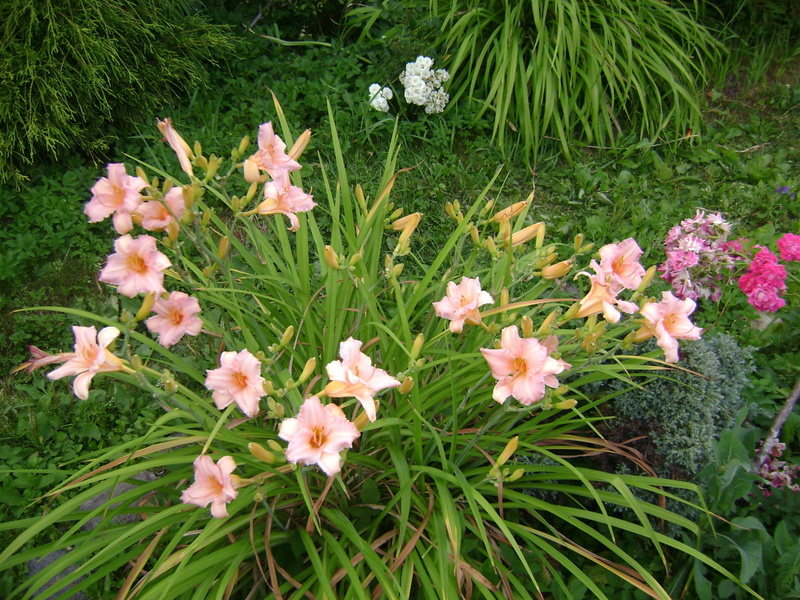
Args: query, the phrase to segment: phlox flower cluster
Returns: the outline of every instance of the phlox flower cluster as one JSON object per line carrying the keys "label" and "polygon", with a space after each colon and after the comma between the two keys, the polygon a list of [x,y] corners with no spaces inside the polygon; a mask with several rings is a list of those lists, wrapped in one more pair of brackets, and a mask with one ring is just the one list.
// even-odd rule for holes
{"label": "phlox flower cluster", "polygon": [[376,110],[383,112],[389,112],[389,101],[394,97],[392,90],[388,87],[382,87],[377,83],[372,83],[369,88],[369,101],[371,106]]}
{"label": "phlox flower cluster", "polygon": [[722,284],[729,278],[737,261],[741,259],[741,244],[727,241],[732,227],[722,217],[720,213],[707,214],[699,209],[693,218],[686,219],[670,230],[665,240],[667,259],[659,268],[662,278],[671,284],[674,293],[678,298],[696,300],[700,298],[708,298],[715,302],[719,300],[722,293]]}
{"label": "phlox flower cluster", "polygon": [[786,302],[780,295],[787,289],[785,281],[787,276],[785,268],[779,264],[778,258],[768,248],[758,247],[759,249],[745,273],[739,279],[738,284],[740,289],[746,294],[748,302],[757,310],[763,312],[774,312],[785,306]]}
{"label": "phlox flower cluster", "polygon": [[763,478],[764,482],[760,484],[763,496],[766,497],[773,495],[773,489],[780,488],[786,488],[794,492],[800,491],[800,484],[793,482],[800,471],[800,466],[794,465],[790,465],[785,461],[779,460],[787,446],[783,443],[777,442],[771,449],[758,469],[757,474]]}
{"label": "phlox flower cluster", "polygon": [[404,96],[407,103],[423,106],[427,114],[434,114],[442,112],[449,100],[449,96],[442,88],[442,84],[449,80],[449,73],[443,69],[433,70],[433,59],[420,55],[415,62],[407,63],[405,70],[401,73],[399,79],[405,90]]}

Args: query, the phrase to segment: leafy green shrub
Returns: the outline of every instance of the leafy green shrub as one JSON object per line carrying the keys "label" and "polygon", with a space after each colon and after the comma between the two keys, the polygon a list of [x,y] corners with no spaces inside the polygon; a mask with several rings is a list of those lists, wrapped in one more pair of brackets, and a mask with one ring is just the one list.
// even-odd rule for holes
{"label": "leafy green shrub", "polygon": [[0,141],[0,181],[23,178],[27,167],[43,157],[62,155],[71,149],[95,154],[108,148],[108,124],[126,122],[143,114],[167,100],[199,87],[205,76],[202,61],[215,59],[220,53],[230,50],[231,45],[224,31],[190,9],[190,0],[58,0],[43,3],[12,0],[5,3],[0,31],[0,128],[5,132]]}
{"label": "leafy green shrub", "polygon": [[452,0],[437,9],[442,21],[439,45],[449,55],[444,64],[453,77],[449,90],[453,100],[473,96],[494,113],[494,136],[501,147],[506,144],[509,128],[520,133],[522,147],[527,155],[534,158],[546,138],[554,137],[567,157],[571,156],[573,137],[590,144],[612,145],[620,133],[635,132],[641,137],[684,136],[688,128],[697,129],[701,121],[697,90],[704,84],[706,67],[721,57],[721,46],[707,29],[695,21],[691,12],[660,1],[598,0],[586,1],[572,0],[512,2],[508,0]]}

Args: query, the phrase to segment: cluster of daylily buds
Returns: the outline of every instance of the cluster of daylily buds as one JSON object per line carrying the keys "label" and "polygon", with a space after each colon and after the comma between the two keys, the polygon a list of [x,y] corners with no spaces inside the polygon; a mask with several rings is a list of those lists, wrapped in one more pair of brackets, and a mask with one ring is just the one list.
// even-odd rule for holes
{"label": "cluster of daylily buds", "polygon": [[[501,404],[511,396],[526,407],[541,402],[543,407],[572,408],[575,399],[552,403],[550,390],[563,390],[556,377],[573,366],[561,357],[554,326],[575,318],[587,318],[593,332],[583,339],[586,350],[598,334],[597,315],[609,323],[619,322],[622,313],[641,315],[641,327],[629,336],[629,343],[655,336],[669,363],[678,360],[678,339],[698,339],[701,331],[688,320],[696,304],[664,292],[659,303],[642,296],[655,271],[646,271],[638,261],[643,252],[632,238],[602,247],[590,266],[575,277],[586,277],[592,287],[563,314],[557,308],[535,330],[531,317],[523,316],[517,326],[507,288],[501,290],[498,307],[483,310],[503,313],[503,327],[494,348],[480,348],[495,381],[492,398]],[[166,120],[157,124],[191,182],[182,185],[173,180],[148,180],[140,169],[135,176],[128,175],[123,164],[108,164],[108,175],[95,184],[85,211],[92,223],[110,217],[119,236],[98,280],[116,286],[117,292],[131,298],[144,294],[142,308],[127,324],[142,320],[163,346],[171,346],[187,335],[196,336],[203,331],[199,300],[179,291],[166,292],[163,276],[172,263],[157,247],[159,240],[149,234],[130,236],[135,224],[150,232],[165,232],[160,243],[171,249],[182,227],[198,218],[193,209],[203,187],[215,177],[221,163],[213,154],[206,159],[198,143],[192,150]],[[351,337],[339,344],[339,359],[326,364],[327,383],[317,393],[306,398],[295,417],[285,418],[284,407],[273,400],[284,393],[263,377],[265,358],[246,349],[220,352],[217,368],[206,370],[205,386],[219,411],[238,409],[247,419],[263,414],[262,401],[266,395],[267,415],[281,420],[277,435],[287,446],[271,441],[269,450],[255,443],[248,448],[255,457],[273,464],[281,451],[289,464],[316,465],[330,478],[341,471],[344,450],[351,448],[366,423],[378,419],[378,394],[393,387],[406,394],[413,385],[413,378],[399,374],[402,381],[374,365],[359,341]],[[289,151],[268,122],[259,128],[257,151],[241,163],[247,139],[232,154],[235,169],[241,168],[249,189],[246,197],[232,197],[231,207],[238,219],[258,215],[285,215],[293,232],[301,226],[297,214],[316,207],[311,196],[292,184],[290,174],[302,167],[297,161],[311,135],[307,130]],[[592,249],[577,236],[571,257],[560,260],[555,246],[545,246],[545,224],[538,222],[514,232],[512,224],[528,207],[530,198],[490,215],[493,201],[482,209],[477,226],[470,222],[465,228],[474,243],[496,259],[506,255],[528,268],[528,278],[564,279],[572,270],[576,257]],[[51,380],[73,375],[76,396],[86,400],[93,375],[113,371],[136,372],[141,365],[127,363],[110,350],[119,328],[73,327],[76,340],[74,352],[50,355],[32,347],[33,359],[20,367],[30,369],[49,364],[65,363],[47,375]],[[251,482],[235,476],[236,462],[228,455],[215,460],[204,454],[194,460],[195,482],[181,495],[184,503],[209,506],[214,517],[227,517],[227,506],[237,495],[237,488]],[[462,277],[459,283],[448,281],[444,298],[432,303],[435,314],[447,321],[451,334],[463,335],[466,326],[481,327],[494,336],[500,328],[484,324],[481,309],[496,302],[490,293],[482,289],[479,278]],[[385,262],[386,277],[396,278],[404,266],[393,261],[409,253],[411,237],[423,217],[419,212],[404,216],[398,208],[382,225],[400,235]],[[323,258],[330,268],[352,270],[361,258],[360,252],[347,259],[326,245]],[[297,381],[288,381],[286,389],[311,379],[317,360],[310,358]],[[324,400],[353,398],[355,407],[350,420],[341,406]],[[460,226],[466,218],[457,202],[447,205],[446,211]],[[269,351],[277,352],[294,337],[291,326]],[[355,195],[369,223],[375,209],[368,210],[360,187]],[[410,355],[416,362],[425,340],[421,333],[415,340]],[[223,235],[215,253],[220,260],[228,253],[229,239]],[[261,186],[263,199],[254,209],[244,210]],[[509,474],[499,470],[506,458],[496,463],[498,481]],[[480,227],[498,232],[483,238]],[[194,166],[204,170],[203,180],[195,176]],[[620,296],[627,291],[634,294],[627,300]]]}

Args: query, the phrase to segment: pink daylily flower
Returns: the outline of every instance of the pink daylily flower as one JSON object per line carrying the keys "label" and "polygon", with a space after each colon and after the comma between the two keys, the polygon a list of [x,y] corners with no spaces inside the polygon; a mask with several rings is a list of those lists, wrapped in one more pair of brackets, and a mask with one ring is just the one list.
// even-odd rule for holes
{"label": "pink daylily flower", "polygon": [[317,206],[310,194],[306,194],[302,189],[291,184],[287,171],[279,172],[275,180],[266,183],[264,189],[264,199],[254,211],[262,215],[282,214],[290,219],[289,231],[296,231],[299,227],[299,221],[295,213],[308,211]]}
{"label": "pink daylily flower", "polygon": [[619,300],[616,295],[620,290],[619,285],[613,283],[612,278],[606,274],[596,261],[592,260],[590,265],[596,273],[592,275],[587,272],[581,272],[577,274],[589,276],[592,285],[591,289],[584,298],[580,300],[580,308],[574,317],[579,318],[602,313],[606,321],[613,323],[617,323],[621,317],[620,311],[631,314],[637,311],[638,307],[635,303]]}
{"label": "pink daylily flower", "polygon": [[131,214],[138,208],[142,201],[141,190],[147,186],[146,182],[138,176],[131,176],[126,173],[125,165],[121,163],[111,163],[107,165],[107,176],[98,180],[91,189],[92,197],[84,208],[84,212],[89,218],[90,223],[102,221],[113,214],[113,223],[116,231],[120,234],[126,234],[133,229]]}
{"label": "pink daylily flower", "polygon": [[181,494],[181,499],[183,503],[196,505],[200,507],[205,507],[211,504],[211,515],[216,518],[228,518],[227,504],[236,498],[238,493],[233,484],[231,474],[236,467],[236,463],[232,457],[226,456],[221,457],[216,464],[209,455],[200,455],[193,461],[195,482]]}
{"label": "pink daylily flower", "polygon": [[472,278],[462,277],[461,283],[457,285],[451,281],[447,284],[446,296],[440,301],[432,302],[437,316],[450,320],[450,331],[454,333],[461,333],[465,323],[479,325],[481,321],[479,307],[486,304],[490,304],[494,301],[489,293],[481,289],[479,278]]}
{"label": "pink daylily flower", "polygon": [[254,416],[258,413],[260,398],[266,395],[263,386],[265,380],[261,375],[261,362],[246,349],[238,353],[234,352],[223,352],[220,357],[220,368],[208,370],[205,384],[206,388],[213,392],[212,397],[217,407],[221,410],[235,402],[242,413],[250,417]]}
{"label": "pink daylily flower", "polygon": [[350,338],[340,343],[339,350],[341,361],[334,361],[325,366],[330,382],[325,389],[326,396],[338,398],[354,397],[361,403],[370,421],[376,421],[376,408],[374,396],[381,391],[399,386],[400,382],[381,369],[373,366],[369,357],[360,351],[363,342]]}
{"label": "pink daylily flower", "polygon": [[150,236],[145,235],[134,238],[127,234],[117,238],[114,243],[115,253],[108,257],[106,265],[101,271],[98,280],[117,286],[117,292],[123,295],[132,298],[141,293],[148,293],[152,292],[158,295],[165,292],[163,284],[164,272],[171,264],[168,258],[156,249],[156,239]]}
{"label": "pink daylily flower", "polygon": [[700,339],[702,330],[692,324],[688,317],[696,309],[696,303],[689,299],[682,300],[674,296],[671,291],[662,292],[662,301],[657,303],[646,303],[641,310],[641,314],[646,321],[642,328],[636,332],[634,339],[640,341],[656,336],[658,346],[664,351],[666,363],[676,363],[679,358],[678,353],[679,339],[694,340]]}
{"label": "pink daylily flower", "polygon": [[166,298],[157,298],[153,306],[153,310],[156,314],[146,320],[145,324],[150,331],[158,334],[160,345],[168,347],[176,343],[185,335],[197,336],[202,329],[203,322],[197,315],[201,310],[197,298],[191,297],[184,292],[174,291]]}
{"label": "pink daylily flower", "polygon": [[247,182],[252,183],[258,179],[252,176],[260,171],[267,171],[273,180],[286,173],[300,169],[301,165],[286,153],[286,145],[279,136],[275,135],[271,121],[260,125],[258,137],[259,150],[245,161],[245,171]]}
{"label": "pink daylily flower", "polygon": [[157,119],[157,127],[176,154],[182,169],[185,173],[191,177],[193,176],[193,171],[191,161],[193,154],[192,150],[182,137],[173,129],[171,119],[168,118],[162,121]]}
{"label": "pink daylily flower", "polygon": [[62,353],[59,360],[65,358],[65,364],[51,372],[47,374],[48,379],[55,380],[65,377],[76,375],[73,385],[73,389],[76,396],[84,401],[88,398],[89,388],[92,379],[96,373],[119,371],[123,368],[123,362],[106,348],[120,335],[120,330],[114,327],[105,327],[98,333],[94,326],[84,327],[73,325],[72,329],[76,340],[73,353]]}
{"label": "pink daylily flower", "polygon": [[317,464],[325,474],[331,477],[340,472],[342,463],[341,452],[351,447],[360,434],[355,425],[346,418],[341,408],[333,404],[322,405],[321,401],[315,395],[305,400],[296,418],[289,418],[282,421],[278,436],[289,443],[285,452],[287,461],[306,465]]}
{"label": "pink daylily flower", "polygon": [[489,366],[493,377],[498,381],[493,392],[493,399],[501,404],[511,395],[526,406],[539,401],[545,396],[546,387],[557,388],[559,384],[556,375],[571,367],[567,362],[555,359],[550,356],[557,346],[557,341],[549,338],[543,345],[535,338],[520,338],[517,326],[511,326],[503,329],[501,333],[501,349],[480,349]]}
{"label": "pink daylily flower", "polygon": [[599,266],[603,274],[609,277],[617,292],[622,288],[634,290],[638,288],[646,271],[638,261],[643,252],[633,238],[629,238],[618,244],[609,244],[602,247],[599,251],[601,259]]}
{"label": "pink daylily flower", "polygon": [[141,216],[141,226],[148,231],[161,231],[167,228],[172,221],[181,219],[185,213],[185,206],[182,187],[173,187],[163,196],[163,201],[153,200],[143,202],[138,208],[136,212]]}

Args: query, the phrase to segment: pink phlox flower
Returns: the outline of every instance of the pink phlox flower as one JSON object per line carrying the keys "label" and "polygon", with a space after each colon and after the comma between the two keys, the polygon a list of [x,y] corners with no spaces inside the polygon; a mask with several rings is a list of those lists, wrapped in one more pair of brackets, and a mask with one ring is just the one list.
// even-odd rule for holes
{"label": "pink phlox flower", "polygon": [[639,258],[644,253],[633,238],[629,238],[618,244],[608,244],[599,249],[600,260],[599,267],[603,274],[607,276],[617,292],[623,288],[635,290],[641,283],[645,270],[639,262]]}
{"label": "pink phlox flower", "polygon": [[502,329],[500,349],[480,349],[489,366],[493,377],[498,381],[493,390],[493,399],[501,404],[511,395],[526,406],[539,401],[545,396],[546,387],[557,388],[560,384],[555,376],[571,366],[569,364],[551,357],[548,345],[553,348],[555,343],[551,340],[542,345],[536,338],[520,338],[517,326],[512,326]]}
{"label": "pink phlox flower", "polygon": [[288,173],[284,171],[278,174],[275,180],[266,183],[264,189],[264,200],[256,207],[256,212],[263,215],[282,214],[289,218],[290,222],[289,230],[296,231],[299,227],[299,221],[295,213],[308,211],[317,206],[310,194],[306,194],[302,189],[291,184]]}
{"label": "pink phlox flower", "polygon": [[785,233],[777,242],[780,253],[781,259],[785,261],[800,261],[800,235],[789,233]]}
{"label": "pink phlox flower", "polygon": [[98,180],[91,189],[92,197],[84,208],[84,212],[89,218],[90,223],[99,222],[113,214],[113,223],[116,231],[120,234],[129,233],[133,228],[131,213],[137,209],[142,201],[141,190],[148,185],[143,179],[137,176],[131,176],[126,173],[125,165],[121,163],[109,163],[107,167],[108,176]]}
{"label": "pink phlox flower", "polygon": [[376,408],[374,396],[381,391],[399,386],[400,382],[385,371],[372,365],[370,358],[361,351],[362,342],[349,337],[346,341],[340,343],[339,350],[341,361],[333,361],[327,365],[326,369],[330,382],[325,389],[325,394],[333,398],[355,397],[362,405],[370,421],[376,421]]}
{"label": "pink phlox flower", "polygon": [[[786,301],[778,294],[778,289],[771,284],[756,277],[755,283],[749,287],[747,294],[748,303],[760,312],[775,312],[786,306]],[[743,278],[747,275],[746,273]]]}
{"label": "pink phlox flower", "polygon": [[673,363],[678,361],[678,339],[693,340],[700,339],[702,330],[691,323],[688,316],[696,309],[696,303],[689,299],[679,299],[670,292],[662,292],[662,300],[657,303],[651,302],[644,305],[640,311],[646,322],[634,337],[637,342],[655,336],[658,344],[664,352],[666,362]]}
{"label": "pink phlox flower", "polygon": [[201,507],[205,507],[211,504],[211,515],[216,518],[228,518],[227,504],[236,498],[238,494],[231,475],[236,467],[234,459],[229,456],[223,456],[215,463],[209,455],[200,455],[193,461],[195,482],[181,494],[181,501],[186,504],[193,504]]}
{"label": "pink phlox flower", "polygon": [[114,327],[107,327],[97,332],[94,326],[85,327],[73,326],[72,330],[75,337],[74,353],[65,353],[61,356],[67,360],[62,366],[47,374],[48,379],[55,380],[65,377],[76,375],[73,385],[74,392],[77,397],[83,400],[88,398],[89,388],[92,378],[98,373],[120,371],[123,367],[122,361],[106,348],[120,335],[120,330]]}
{"label": "pink phlox flower", "polygon": [[681,238],[678,241],[676,245],[676,249],[686,252],[699,253],[707,249],[707,245],[705,241],[693,235],[688,235]]}
{"label": "pink phlox flower", "polygon": [[114,243],[115,253],[108,257],[106,265],[101,271],[98,280],[117,286],[118,293],[131,298],[140,293],[147,293],[152,292],[158,295],[165,292],[163,285],[164,272],[171,264],[168,258],[156,249],[156,239],[146,234],[135,239],[127,234],[118,238]]}
{"label": "pink phlox flower", "polygon": [[[259,150],[247,159],[246,163],[254,164],[259,170],[267,172],[273,180],[286,173],[300,169],[301,165],[286,153],[286,145],[279,136],[275,135],[271,121],[259,126],[258,142]],[[246,164],[245,173],[252,172],[252,168]]]}
{"label": "pink phlox flower", "polygon": [[193,177],[193,171],[191,163],[191,158],[193,157],[193,153],[190,147],[178,133],[173,129],[171,119],[168,118],[162,121],[157,119],[157,127],[176,154],[182,169],[189,177]]}
{"label": "pink phlox flower", "polygon": [[202,329],[203,321],[197,316],[201,309],[197,298],[191,297],[184,292],[174,291],[166,298],[158,298],[154,301],[153,310],[156,314],[146,320],[145,324],[150,331],[158,334],[160,344],[165,347],[173,345],[185,335],[197,336]]}
{"label": "pink phlox flower", "polygon": [[620,286],[612,281],[611,277],[605,274],[596,261],[592,260],[589,265],[595,272],[594,276],[587,272],[580,272],[576,275],[584,275],[590,278],[592,287],[585,297],[580,300],[580,308],[574,317],[579,318],[602,313],[607,322],[617,323],[621,317],[620,311],[631,314],[637,311],[638,307],[635,303],[619,300],[616,295],[620,290]]}
{"label": "pink phlox flower", "polygon": [[235,401],[242,413],[250,417],[254,416],[258,413],[260,398],[266,395],[263,386],[265,381],[261,374],[261,362],[246,349],[238,353],[234,352],[223,352],[220,357],[220,368],[208,370],[205,385],[207,389],[213,392],[212,398],[218,409],[223,410]]}
{"label": "pink phlox flower", "polygon": [[289,443],[285,453],[287,461],[306,465],[317,464],[325,474],[331,477],[340,472],[342,464],[341,452],[351,447],[360,434],[355,425],[346,418],[341,408],[334,404],[323,405],[315,395],[305,400],[296,417],[282,420],[278,436]]}
{"label": "pink phlox flower", "polygon": [[475,325],[481,324],[480,306],[493,303],[493,299],[489,293],[481,289],[479,278],[462,277],[461,282],[457,285],[452,281],[448,282],[446,294],[442,301],[432,302],[437,316],[450,320],[449,330],[454,333],[461,333],[464,323]]}
{"label": "pink phlox flower", "polygon": [[143,228],[149,231],[161,231],[167,228],[174,219],[180,220],[185,213],[185,206],[182,187],[172,187],[164,196],[163,201],[153,200],[143,202],[139,207],[137,211],[141,217],[141,224]]}

